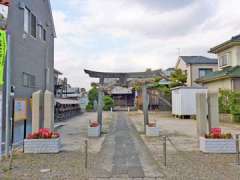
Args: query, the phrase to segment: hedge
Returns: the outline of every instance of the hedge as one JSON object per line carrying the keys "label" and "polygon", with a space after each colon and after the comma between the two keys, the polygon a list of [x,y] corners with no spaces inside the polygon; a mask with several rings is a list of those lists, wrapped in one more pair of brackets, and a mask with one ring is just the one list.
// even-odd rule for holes
{"label": "hedge", "polygon": [[237,122],[240,122],[240,91],[220,90],[219,103],[219,109],[220,113],[228,113],[233,115],[233,120]]}

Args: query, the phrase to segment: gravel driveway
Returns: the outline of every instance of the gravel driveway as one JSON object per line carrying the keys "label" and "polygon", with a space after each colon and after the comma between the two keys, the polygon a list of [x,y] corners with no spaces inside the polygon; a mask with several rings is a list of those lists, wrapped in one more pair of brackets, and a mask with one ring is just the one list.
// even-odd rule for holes
{"label": "gravel driveway", "polygon": [[[151,122],[156,122],[161,129],[161,135],[165,135],[169,136],[170,141],[167,142],[167,167],[163,167],[163,144],[162,137],[146,137],[143,133],[143,116],[141,112],[128,114],[130,118],[135,125],[138,130],[142,134],[141,136],[145,143],[148,147],[153,155],[155,159],[163,169],[165,174],[167,175],[166,179],[187,180],[240,180],[240,166],[236,165],[236,154],[206,154],[199,152],[197,136],[196,135],[196,121],[192,120],[188,120],[176,119],[168,114],[160,113],[150,113],[149,118]],[[239,125],[227,124],[221,124],[222,128],[226,132],[238,133],[240,129]]]}

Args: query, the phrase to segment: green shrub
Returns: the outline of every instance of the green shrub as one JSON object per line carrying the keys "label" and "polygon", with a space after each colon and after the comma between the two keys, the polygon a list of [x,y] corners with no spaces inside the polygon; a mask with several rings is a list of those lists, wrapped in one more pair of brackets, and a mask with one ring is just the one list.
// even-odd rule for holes
{"label": "green shrub", "polygon": [[226,90],[222,90],[221,92],[220,90],[219,103],[219,112],[222,113],[230,113],[231,102],[230,101],[231,93],[233,92]]}
{"label": "green shrub", "polygon": [[240,93],[239,91],[235,91],[223,90],[225,91],[220,91],[219,102],[219,109],[220,113],[228,113],[232,114],[233,121],[236,122],[240,122]]}
{"label": "green shrub", "polygon": [[240,123],[240,114],[233,114],[232,116],[232,120],[235,122]]}
{"label": "green shrub", "polygon": [[98,91],[96,86],[94,86],[89,90],[88,94],[88,98],[90,103],[93,104],[94,101],[98,99]]}
{"label": "green shrub", "polygon": [[105,111],[109,111],[114,105],[114,103],[113,99],[109,96],[104,96],[103,100],[104,104],[103,110]]}
{"label": "green shrub", "polygon": [[93,104],[89,103],[88,104],[86,107],[86,111],[88,112],[92,112],[93,110]]}

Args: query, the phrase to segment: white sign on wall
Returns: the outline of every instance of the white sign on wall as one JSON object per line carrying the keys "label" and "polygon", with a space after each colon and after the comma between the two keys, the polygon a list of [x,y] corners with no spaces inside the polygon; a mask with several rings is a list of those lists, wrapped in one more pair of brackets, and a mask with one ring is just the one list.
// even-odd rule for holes
{"label": "white sign on wall", "polygon": [[7,6],[0,4],[0,18],[2,18],[7,19],[8,13],[8,6]]}

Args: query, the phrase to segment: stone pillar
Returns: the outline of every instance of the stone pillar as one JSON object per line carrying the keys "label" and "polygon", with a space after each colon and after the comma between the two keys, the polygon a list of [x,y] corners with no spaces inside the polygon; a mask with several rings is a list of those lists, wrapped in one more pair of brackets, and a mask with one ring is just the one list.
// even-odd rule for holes
{"label": "stone pillar", "polygon": [[43,94],[42,91],[36,91],[38,92],[34,92],[32,96],[32,132],[34,132],[38,131],[41,126],[41,109],[42,103],[43,105],[42,98]]}
{"label": "stone pillar", "polygon": [[103,94],[102,89],[103,88],[99,87],[98,92],[98,109],[97,107],[98,111],[98,122],[102,128],[102,118],[103,104]]}
{"label": "stone pillar", "polygon": [[197,126],[197,131],[198,137],[200,136],[204,136],[208,131],[208,123],[207,114],[208,114],[207,110],[208,108],[207,97],[205,93],[200,93],[196,94],[196,110]]}
{"label": "stone pillar", "polygon": [[208,116],[210,127],[209,125],[210,130],[212,128],[219,128],[219,111],[218,98],[218,94],[216,93],[212,93],[208,94]]}
{"label": "stone pillar", "polygon": [[46,90],[44,94],[44,128],[47,128],[51,130],[52,132],[54,129],[54,97],[53,93],[47,90]]}
{"label": "stone pillar", "polygon": [[145,84],[142,88],[143,104],[144,121],[144,131],[146,134],[146,126],[149,122],[148,110],[149,102],[149,97],[147,93],[147,87]]}

